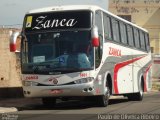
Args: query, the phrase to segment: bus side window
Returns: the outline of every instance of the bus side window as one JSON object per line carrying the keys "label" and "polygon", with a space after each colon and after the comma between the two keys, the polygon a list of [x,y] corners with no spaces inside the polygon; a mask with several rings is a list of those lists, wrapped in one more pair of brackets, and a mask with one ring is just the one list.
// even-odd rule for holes
{"label": "bus side window", "polygon": [[129,25],[127,25],[127,32],[129,45],[133,47],[134,46],[133,35],[133,31],[131,26]]}
{"label": "bus side window", "polygon": [[135,44],[136,48],[140,48],[140,38],[139,40],[140,36],[139,38],[139,33],[138,29],[134,28],[133,32],[134,31]]}
{"label": "bus side window", "polygon": [[140,38],[141,48],[142,50],[146,50],[145,42],[144,35],[144,34],[141,30],[140,33]]}
{"label": "bus side window", "polygon": [[95,20],[95,24],[98,28],[98,33],[101,41],[103,38],[103,33],[102,20],[102,16],[101,11],[96,11]]}
{"label": "bus side window", "polygon": [[105,41],[110,40],[112,40],[111,28],[110,17],[105,14],[103,14],[104,19],[103,24],[104,22],[104,35]]}
{"label": "bus side window", "polygon": [[112,18],[111,20],[112,24],[112,28],[113,36],[113,40],[117,42],[120,42],[119,27],[118,22],[116,19]]}
{"label": "bus side window", "polygon": [[100,46],[96,48],[95,47],[95,51],[96,57],[95,55],[96,59],[95,61],[96,67],[96,68],[99,67],[99,66],[101,62],[102,55],[102,51],[103,47],[102,49],[103,45],[103,34],[102,19],[102,12],[98,10],[97,12],[96,10],[95,19],[95,24],[98,28],[98,33],[100,41]]}
{"label": "bus side window", "polygon": [[145,34],[145,38],[147,51],[151,50],[150,49],[149,36],[146,32]]}
{"label": "bus side window", "polygon": [[122,43],[127,44],[127,38],[126,25],[124,23],[120,22],[120,27],[121,41]]}

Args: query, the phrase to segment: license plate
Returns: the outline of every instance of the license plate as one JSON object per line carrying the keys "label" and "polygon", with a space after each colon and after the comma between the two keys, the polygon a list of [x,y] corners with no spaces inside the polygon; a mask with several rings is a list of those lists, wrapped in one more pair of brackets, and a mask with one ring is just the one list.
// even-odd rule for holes
{"label": "license plate", "polygon": [[54,90],[56,89],[50,91],[52,92],[50,93],[54,94],[58,94],[63,93],[63,90],[58,89]]}

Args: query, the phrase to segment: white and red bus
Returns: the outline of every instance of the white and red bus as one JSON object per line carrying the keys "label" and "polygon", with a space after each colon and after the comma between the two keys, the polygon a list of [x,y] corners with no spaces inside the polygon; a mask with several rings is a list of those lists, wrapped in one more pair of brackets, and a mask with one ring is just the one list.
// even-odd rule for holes
{"label": "white and red bus", "polygon": [[[143,96],[143,92],[148,92],[151,88],[151,56],[148,31],[111,13],[97,6],[77,5],[73,5],[71,6],[66,6],[50,7],[36,10],[32,10],[26,14],[21,35],[21,53],[22,77],[23,89],[25,97],[35,97],[42,98],[43,103],[50,106],[56,104],[56,99],[60,99],[74,97],[93,97],[100,106],[107,106],[110,95],[123,95],[132,100],[142,100]],[[15,39],[18,34],[12,35],[11,44],[11,51],[15,51]]]}

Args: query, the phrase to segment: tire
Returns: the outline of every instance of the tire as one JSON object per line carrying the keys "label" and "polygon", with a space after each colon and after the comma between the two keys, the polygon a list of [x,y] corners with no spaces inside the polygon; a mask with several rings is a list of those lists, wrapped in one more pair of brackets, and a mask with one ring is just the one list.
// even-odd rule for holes
{"label": "tire", "polygon": [[137,93],[135,93],[127,95],[128,99],[132,101],[142,101],[143,99],[143,94],[144,88],[143,90],[144,86],[143,88],[143,82],[141,80],[141,83],[139,87],[139,92]]}
{"label": "tire", "polygon": [[42,102],[45,107],[51,108],[55,106],[56,102],[56,98],[51,98],[47,97],[49,98],[42,98]]}
{"label": "tire", "polygon": [[140,89],[138,93],[135,93],[135,97],[137,101],[142,101],[143,99],[143,93],[144,89],[142,81],[141,82]]}
{"label": "tire", "polygon": [[109,103],[110,91],[110,89],[107,82],[106,85],[106,90],[107,88],[105,95],[98,96],[97,99],[100,107],[107,107]]}

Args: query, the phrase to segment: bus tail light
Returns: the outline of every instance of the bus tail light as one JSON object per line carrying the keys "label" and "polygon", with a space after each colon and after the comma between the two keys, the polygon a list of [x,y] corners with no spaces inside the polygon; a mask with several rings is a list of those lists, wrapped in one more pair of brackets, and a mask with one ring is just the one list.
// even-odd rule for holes
{"label": "bus tail light", "polygon": [[19,32],[13,32],[15,33],[11,34],[10,41],[10,52],[16,52],[17,50],[16,43],[17,39],[20,34]]}
{"label": "bus tail light", "polygon": [[92,29],[92,46],[97,47],[99,47],[100,42],[99,44],[99,42],[98,29],[99,28],[95,27]]}

